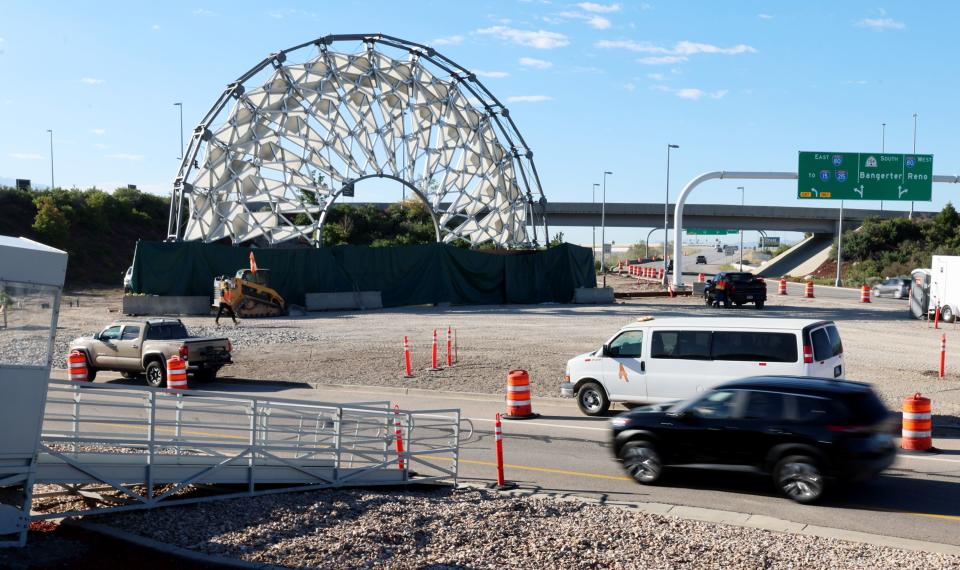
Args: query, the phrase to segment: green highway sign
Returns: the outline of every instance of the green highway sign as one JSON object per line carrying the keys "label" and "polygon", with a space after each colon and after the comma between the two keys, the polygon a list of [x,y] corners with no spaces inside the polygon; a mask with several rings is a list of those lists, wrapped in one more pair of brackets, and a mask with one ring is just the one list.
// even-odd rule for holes
{"label": "green highway sign", "polygon": [[739,230],[721,229],[709,229],[695,228],[685,229],[687,235],[722,235],[735,234],[739,233]]}
{"label": "green highway sign", "polygon": [[932,197],[933,167],[933,155],[914,154],[820,152],[808,152],[800,151],[799,156],[798,183],[798,199],[805,199],[930,201]]}

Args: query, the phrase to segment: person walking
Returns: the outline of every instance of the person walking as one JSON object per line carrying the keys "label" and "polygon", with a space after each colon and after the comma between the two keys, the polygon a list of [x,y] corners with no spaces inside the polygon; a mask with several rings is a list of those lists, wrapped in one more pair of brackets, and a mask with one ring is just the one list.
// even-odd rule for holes
{"label": "person walking", "polygon": [[225,311],[231,318],[234,324],[237,325],[238,321],[230,303],[234,282],[232,278],[221,279],[220,303],[219,303],[217,315],[215,319],[215,324],[219,327],[219,319]]}

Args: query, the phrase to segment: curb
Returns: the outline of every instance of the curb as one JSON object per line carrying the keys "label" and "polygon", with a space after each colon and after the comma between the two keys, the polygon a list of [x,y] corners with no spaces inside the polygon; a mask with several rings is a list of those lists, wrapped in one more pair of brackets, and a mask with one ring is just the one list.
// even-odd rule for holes
{"label": "curb", "polygon": [[603,500],[571,494],[542,492],[531,489],[500,490],[493,485],[470,483],[458,483],[458,488],[474,488],[490,490],[509,496],[562,500],[612,506],[630,511],[704,522],[764,530],[772,532],[797,534],[873,545],[898,549],[951,555],[960,555],[960,547],[955,545],[889,536],[795,522],[768,516],[708,508],[648,502],[628,502]]}
{"label": "curb", "polygon": [[224,568],[234,568],[248,570],[278,570],[286,567],[273,565],[266,563],[258,563],[206,554],[165,543],[112,527],[87,521],[72,519],[74,520],[65,520],[63,524],[114,539],[122,541],[168,555],[201,564]]}

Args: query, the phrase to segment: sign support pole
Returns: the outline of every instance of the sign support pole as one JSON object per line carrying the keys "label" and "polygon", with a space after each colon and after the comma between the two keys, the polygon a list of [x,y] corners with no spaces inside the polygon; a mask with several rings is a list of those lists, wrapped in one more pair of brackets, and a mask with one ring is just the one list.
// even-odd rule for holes
{"label": "sign support pole", "polygon": [[842,262],[842,244],[843,222],[843,215],[844,201],[840,200],[840,210],[837,233],[838,237],[837,254],[837,266],[835,284],[836,287],[842,287],[842,276],[841,272]]}

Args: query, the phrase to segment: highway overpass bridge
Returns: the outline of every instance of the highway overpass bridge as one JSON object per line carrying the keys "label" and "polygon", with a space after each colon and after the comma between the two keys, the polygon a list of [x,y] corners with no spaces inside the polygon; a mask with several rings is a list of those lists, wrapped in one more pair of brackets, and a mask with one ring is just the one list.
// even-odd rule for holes
{"label": "highway overpass bridge", "polygon": [[[732,229],[826,233],[836,232],[840,212],[839,208],[722,205],[714,204],[685,204],[682,222],[685,228]],[[664,225],[664,203],[606,203],[606,227],[629,227],[633,228],[660,227]],[[601,225],[601,203],[561,202],[547,202],[545,211],[550,228],[563,227],[588,227]],[[892,218],[907,216],[906,212],[898,211],[843,208],[844,228],[855,228],[869,217]],[[930,217],[934,212],[914,212],[914,217]],[[671,203],[669,210],[671,226],[675,207]]]}

